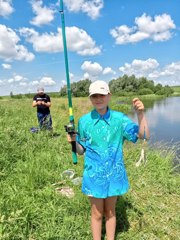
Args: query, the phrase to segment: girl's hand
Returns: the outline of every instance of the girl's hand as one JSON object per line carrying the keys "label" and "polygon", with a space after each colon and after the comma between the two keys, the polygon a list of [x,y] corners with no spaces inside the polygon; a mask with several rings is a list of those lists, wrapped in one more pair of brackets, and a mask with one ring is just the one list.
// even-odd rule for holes
{"label": "girl's hand", "polygon": [[67,134],[67,140],[70,144],[71,143],[76,141],[76,134]]}
{"label": "girl's hand", "polygon": [[144,104],[142,103],[143,102],[138,99],[140,98],[135,98],[131,101],[133,102],[133,106],[136,112],[139,113],[144,111]]}

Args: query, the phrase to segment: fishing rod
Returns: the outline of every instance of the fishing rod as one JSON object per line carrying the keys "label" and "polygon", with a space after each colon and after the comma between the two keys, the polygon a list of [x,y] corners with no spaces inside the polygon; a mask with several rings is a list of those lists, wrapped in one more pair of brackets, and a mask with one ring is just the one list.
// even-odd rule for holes
{"label": "fishing rod", "polygon": [[[68,57],[67,52],[66,35],[65,28],[64,11],[63,4],[63,0],[60,0],[60,9],[59,11],[61,15],[62,29],[62,34],[64,51],[65,65],[66,74],[67,88],[68,97],[69,113],[69,122],[65,127],[66,132],[71,135],[75,134],[76,133],[75,128],[73,110],[72,103],[71,90],[69,74]],[[77,164],[76,144],[76,143],[74,140],[72,143],[71,141],[72,149],[72,159],[74,164]]]}

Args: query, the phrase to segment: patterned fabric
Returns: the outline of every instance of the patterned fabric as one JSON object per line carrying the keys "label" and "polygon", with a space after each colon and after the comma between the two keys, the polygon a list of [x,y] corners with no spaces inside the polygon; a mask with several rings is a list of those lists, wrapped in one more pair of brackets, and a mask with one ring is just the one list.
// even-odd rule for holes
{"label": "patterned fabric", "polygon": [[108,109],[107,113],[103,117],[95,110],[83,116],[79,120],[78,125],[78,129],[79,135],[77,135],[77,141],[82,145],[85,150],[84,172],[83,175],[82,191],[84,194],[98,198],[106,198],[112,196],[122,195],[128,191],[129,185],[125,167],[124,165],[122,148],[124,140],[128,140],[135,143],[137,141],[138,125],[133,122],[124,114],[120,112],[113,111]]}

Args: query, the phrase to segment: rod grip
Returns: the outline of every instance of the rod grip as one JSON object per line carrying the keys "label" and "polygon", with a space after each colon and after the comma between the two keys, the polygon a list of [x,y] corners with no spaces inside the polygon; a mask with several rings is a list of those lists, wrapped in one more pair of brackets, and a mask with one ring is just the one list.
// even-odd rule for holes
{"label": "rod grip", "polygon": [[71,143],[72,147],[72,154],[73,164],[77,164],[78,161],[77,160],[76,147],[76,141],[74,141]]}

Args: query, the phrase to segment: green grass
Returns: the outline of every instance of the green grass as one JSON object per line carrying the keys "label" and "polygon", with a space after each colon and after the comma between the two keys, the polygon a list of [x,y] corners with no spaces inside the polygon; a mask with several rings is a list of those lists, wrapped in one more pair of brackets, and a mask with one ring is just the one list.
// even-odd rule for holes
{"label": "green grass", "polygon": [[[83,166],[83,157],[78,157],[78,163],[76,166],[72,164],[71,153],[71,148],[66,139],[66,134],[64,130],[64,125],[68,123],[68,113],[67,100],[59,98],[52,98],[52,107],[51,111],[53,120],[54,136],[50,133],[43,132],[36,134],[30,133],[29,129],[33,126],[37,126],[36,109],[31,107],[31,99],[4,99],[0,100],[0,172],[0,239],[7,240],[91,240],[90,221],[90,207],[88,199],[81,192],[81,186],[75,186],[70,181],[66,180],[63,185],[72,187],[75,193],[74,197],[70,199],[56,193],[55,188],[52,184],[62,181],[61,173],[65,170],[70,169],[74,169],[77,176],[82,176]],[[118,198],[117,211],[117,234],[116,239],[132,240],[152,240],[156,239],[169,240],[176,240],[180,237],[179,226],[179,175],[172,172],[172,161],[173,153],[163,146],[161,150],[150,149],[146,149],[148,161],[146,165],[136,168],[134,163],[139,159],[142,142],[136,145],[129,143],[125,144],[124,155],[125,153],[125,162],[131,186],[130,190],[125,196]],[[91,109],[89,102],[84,98],[77,98],[73,100],[76,124],[79,117]],[[112,99],[112,105],[116,104],[116,99]],[[124,107],[128,112],[128,104]]]}

